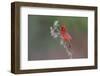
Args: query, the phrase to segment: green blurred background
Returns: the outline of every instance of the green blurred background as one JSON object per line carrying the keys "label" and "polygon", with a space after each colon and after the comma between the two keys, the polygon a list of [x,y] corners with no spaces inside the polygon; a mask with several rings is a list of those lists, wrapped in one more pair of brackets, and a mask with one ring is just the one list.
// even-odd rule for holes
{"label": "green blurred background", "polygon": [[52,26],[55,20],[59,20],[60,22],[65,24],[68,29],[69,34],[72,36],[72,42],[71,40],[72,46],[72,52],[71,50],[73,57],[73,59],[80,58],[87,58],[88,56],[88,47],[87,49],[88,45],[87,41],[88,39],[88,18],[86,17],[82,17],[60,16],[51,16],[35,15],[28,15],[28,60],[44,60],[61,59],[68,59],[67,53],[66,52],[64,48],[60,43],[60,42],[59,38],[55,39],[52,38],[50,34],[50,26]]}

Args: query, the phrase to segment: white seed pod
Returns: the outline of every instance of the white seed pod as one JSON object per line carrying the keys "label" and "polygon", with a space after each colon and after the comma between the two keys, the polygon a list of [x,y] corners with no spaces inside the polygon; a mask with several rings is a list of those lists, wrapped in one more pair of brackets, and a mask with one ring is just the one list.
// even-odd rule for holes
{"label": "white seed pod", "polygon": [[59,21],[57,19],[55,22],[54,20],[54,25],[52,26],[56,27],[59,27]]}

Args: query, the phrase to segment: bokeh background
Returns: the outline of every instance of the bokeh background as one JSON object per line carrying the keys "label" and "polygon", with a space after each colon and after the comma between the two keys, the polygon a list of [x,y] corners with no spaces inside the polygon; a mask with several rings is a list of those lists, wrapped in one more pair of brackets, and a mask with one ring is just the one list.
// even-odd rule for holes
{"label": "bokeh background", "polygon": [[51,16],[35,15],[28,15],[28,60],[44,60],[61,59],[68,59],[68,57],[64,47],[60,44],[60,40],[58,39],[54,39],[51,37],[50,30],[50,26],[52,26],[55,20],[59,20],[60,22],[65,24],[67,28],[69,33],[72,37],[72,41],[71,42],[72,44],[72,48],[71,52],[72,52],[73,59],[86,58],[88,57],[88,40],[87,42],[88,38],[88,18],[86,17],[82,17],[66,16]]}

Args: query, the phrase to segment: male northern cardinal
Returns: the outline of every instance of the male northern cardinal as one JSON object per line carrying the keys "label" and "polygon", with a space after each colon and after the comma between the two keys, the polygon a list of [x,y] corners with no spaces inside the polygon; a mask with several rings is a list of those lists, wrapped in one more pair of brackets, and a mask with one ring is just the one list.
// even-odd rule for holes
{"label": "male northern cardinal", "polygon": [[68,32],[67,27],[66,29],[65,25],[61,25],[60,29],[60,33],[61,37],[64,41],[70,41],[72,38]]}

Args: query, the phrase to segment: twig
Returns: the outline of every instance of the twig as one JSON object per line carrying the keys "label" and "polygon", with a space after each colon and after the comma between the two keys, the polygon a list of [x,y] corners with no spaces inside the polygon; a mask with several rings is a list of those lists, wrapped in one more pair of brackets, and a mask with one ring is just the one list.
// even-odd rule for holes
{"label": "twig", "polygon": [[68,56],[71,60],[72,58],[71,48],[68,48],[68,47],[65,43],[64,46],[66,50],[65,50],[68,55]]}

